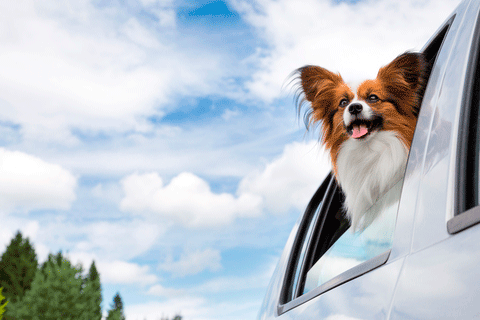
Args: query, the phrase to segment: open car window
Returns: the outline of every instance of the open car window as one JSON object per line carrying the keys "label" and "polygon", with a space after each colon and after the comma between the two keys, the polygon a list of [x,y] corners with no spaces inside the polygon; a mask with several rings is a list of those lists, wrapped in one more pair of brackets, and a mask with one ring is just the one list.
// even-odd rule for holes
{"label": "open car window", "polygon": [[285,303],[279,306],[279,314],[341,284],[365,273],[383,264],[387,261],[391,249],[403,179],[399,181],[378,200],[369,210],[374,210],[379,212],[376,217],[365,229],[353,231],[343,209],[343,195],[334,178],[331,174],[322,185],[324,189],[320,188],[309,207],[310,213],[304,214],[307,218],[302,224],[298,239],[302,239],[293,246],[299,248],[294,253],[290,271],[291,282],[287,283],[285,299]]}
{"label": "open car window", "polygon": [[390,250],[392,246],[393,236],[395,227],[397,208],[403,180],[401,180],[384,195],[370,210],[381,210],[381,214],[370,224],[363,230],[358,232],[354,232],[349,227],[338,239],[313,265],[307,273],[303,293],[306,293],[326,283],[335,277],[365,262]]}

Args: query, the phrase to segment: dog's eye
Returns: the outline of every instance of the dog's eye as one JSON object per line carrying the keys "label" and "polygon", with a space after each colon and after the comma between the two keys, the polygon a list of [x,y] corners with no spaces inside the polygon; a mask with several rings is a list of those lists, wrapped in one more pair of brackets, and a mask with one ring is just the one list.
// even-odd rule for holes
{"label": "dog's eye", "polygon": [[371,102],[376,102],[380,99],[379,98],[377,95],[373,94],[370,94],[372,95],[369,95],[367,99]]}
{"label": "dog's eye", "polygon": [[345,98],[341,100],[339,104],[339,106],[343,107],[347,105],[348,103],[348,99]]}

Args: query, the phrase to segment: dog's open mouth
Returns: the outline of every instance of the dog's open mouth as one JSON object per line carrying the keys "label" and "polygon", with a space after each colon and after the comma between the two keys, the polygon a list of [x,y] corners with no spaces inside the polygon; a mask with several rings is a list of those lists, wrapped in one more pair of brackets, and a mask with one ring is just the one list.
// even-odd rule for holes
{"label": "dog's open mouth", "polygon": [[381,117],[376,117],[371,120],[357,119],[351,122],[349,126],[346,127],[347,132],[352,138],[357,139],[363,139],[375,131],[379,130],[382,126],[383,120]]}
{"label": "dog's open mouth", "polygon": [[369,131],[366,125],[360,124],[362,125],[356,125],[352,126],[352,130],[351,137],[357,139],[365,137],[367,134],[368,136]]}

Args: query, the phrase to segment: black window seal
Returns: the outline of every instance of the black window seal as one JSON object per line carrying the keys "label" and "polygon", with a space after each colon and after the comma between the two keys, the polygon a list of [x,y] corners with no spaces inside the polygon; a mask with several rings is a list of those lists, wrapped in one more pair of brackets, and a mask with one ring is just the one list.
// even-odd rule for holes
{"label": "black window seal", "polygon": [[[477,137],[478,129],[478,110],[480,103],[480,15],[477,19],[467,65],[466,75],[461,106],[462,106],[459,122],[459,134],[458,134],[456,175],[457,179],[454,199],[455,197],[454,217],[447,221],[447,230],[449,234],[455,234],[472,226],[480,223],[480,206],[475,206],[478,202],[477,195],[478,187],[478,156],[477,147],[479,142]],[[469,130],[472,126],[477,129],[473,131]]]}
{"label": "black window seal", "polygon": [[321,234],[324,227],[327,216],[331,209],[335,194],[340,191],[335,179],[334,177],[325,196],[324,202],[322,205],[321,211],[316,221],[313,222],[314,225],[311,237],[308,239],[307,250],[305,254],[304,259],[302,262],[299,279],[301,280],[297,284],[297,286],[295,294],[294,299],[297,298],[303,294],[304,286],[305,284],[306,274],[313,264],[312,255],[316,250],[318,238],[317,235]]}
{"label": "black window seal", "polygon": [[[317,209],[322,211],[326,202],[329,191],[334,180],[332,173],[329,173],[317,190],[310,201],[306,208],[291,250],[290,256],[288,261],[279,302],[282,304],[288,302],[290,293],[290,289],[296,290],[296,288],[290,288],[293,284],[298,262],[301,252],[300,252],[308,230],[311,223],[316,223],[311,221],[314,216]],[[299,268],[303,268],[303,261],[302,264]],[[295,298],[295,291],[294,296],[293,301]],[[320,204],[321,208],[318,208]]]}
{"label": "black window seal", "polygon": [[441,50],[445,41],[448,32],[457,14],[453,14],[439,29],[431,39],[427,43],[422,50],[423,54],[427,60],[428,68],[427,81],[430,76],[431,71],[434,67],[438,54]]}

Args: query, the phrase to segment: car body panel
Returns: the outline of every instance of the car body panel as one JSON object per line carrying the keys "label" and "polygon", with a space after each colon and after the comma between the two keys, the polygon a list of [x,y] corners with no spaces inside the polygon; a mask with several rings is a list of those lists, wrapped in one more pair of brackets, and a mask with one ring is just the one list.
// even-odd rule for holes
{"label": "car body panel", "polygon": [[463,231],[447,241],[443,241],[424,250],[412,254],[407,257],[397,286],[390,319],[426,319],[480,319],[480,274],[478,267],[480,263],[480,244],[478,240],[480,231],[480,226],[478,225]]}

